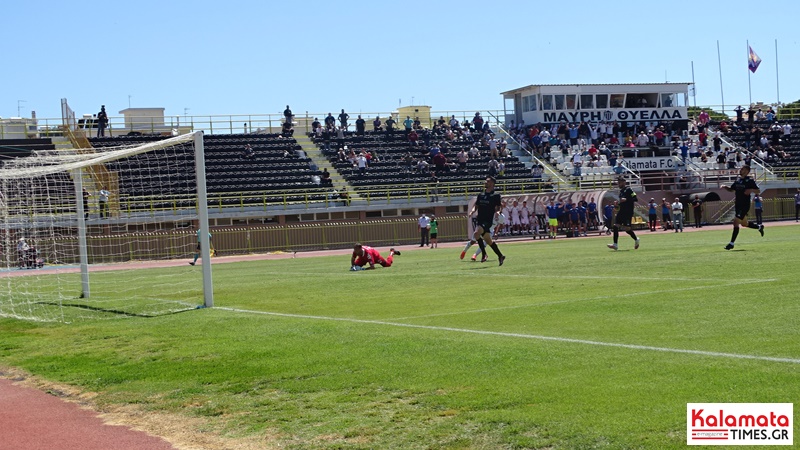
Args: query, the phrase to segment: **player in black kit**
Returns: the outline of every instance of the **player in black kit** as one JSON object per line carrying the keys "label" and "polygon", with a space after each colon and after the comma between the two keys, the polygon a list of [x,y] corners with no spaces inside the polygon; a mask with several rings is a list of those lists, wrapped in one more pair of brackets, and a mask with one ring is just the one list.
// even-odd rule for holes
{"label": "player in black kit", "polygon": [[760,194],[760,189],[754,180],[748,176],[751,169],[750,166],[745,165],[740,169],[739,178],[730,186],[723,185],[720,187],[735,194],[735,217],[733,223],[733,231],[730,243],[725,246],[726,251],[734,248],[734,244],[739,232],[740,225],[744,225],[749,228],[755,229],[759,231],[762,237],[764,236],[764,226],[747,220],[747,213],[749,212],[751,200],[751,194]]}
{"label": "player in black kit", "polygon": [[499,213],[501,209],[501,198],[500,194],[494,192],[495,180],[493,177],[487,177],[485,183],[485,191],[477,196],[476,202],[470,214],[471,216],[477,209],[477,224],[472,238],[477,241],[482,252],[482,262],[486,260],[487,256],[485,247],[485,243],[489,245],[499,258],[499,266],[503,265],[505,258],[496,243],[492,241],[492,238],[490,233],[496,212]]}
{"label": "player in black kit", "polygon": [[613,244],[607,244],[607,247],[616,251],[618,248],[619,229],[623,230],[635,240],[635,244],[634,249],[638,249],[640,245],[640,240],[638,239],[631,226],[634,210],[634,204],[637,200],[637,195],[631,188],[627,186],[627,182],[624,178],[620,177],[618,183],[620,189],[619,200],[619,210],[616,215],[616,219],[613,228]]}

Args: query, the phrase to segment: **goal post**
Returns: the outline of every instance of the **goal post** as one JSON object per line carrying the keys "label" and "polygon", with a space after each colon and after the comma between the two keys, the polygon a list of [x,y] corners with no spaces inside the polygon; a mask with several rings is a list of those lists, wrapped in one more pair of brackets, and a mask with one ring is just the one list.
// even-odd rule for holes
{"label": "goal post", "polygon": [[[199,131],[166,139],[147,136],[95,142],[95,149],[38,151],[31,156],[5,159],[0,170],[0,316],[43,321],[72,321],[80,318],[153,316],[214,305],[212,273],[208,252],[210,248],[203,133]],[[203,250],[198,266],[189,265],[198,243]],[[109,193],[107,183],[115,190]]]}

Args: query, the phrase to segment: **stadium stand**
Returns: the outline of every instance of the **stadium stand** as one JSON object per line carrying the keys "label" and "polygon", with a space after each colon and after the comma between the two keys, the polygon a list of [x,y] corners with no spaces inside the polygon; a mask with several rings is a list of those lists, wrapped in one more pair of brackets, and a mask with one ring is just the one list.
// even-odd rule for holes
{"label": "stadium stand", "polygon": [[[204,141],[207,189],[210,200],[219,205],[263,204],[264,202],[324,200],[327,193],[314,182],[314,176],[320,176],[322,172],[312,167],[310,159],[298,153],[300,147],[294,139],[281,137],[277,134],[232,134],[228,135],[205,135]],[[147,197],[148,185],[158,181],[159,173],[141,173],[136,156],[111,163],[110,171],[119,173],[120,198]],[[169,159],[174,163],[169,169],[173,193],[178,196],[194,191],[195,171],[193,150],[187,145],[180,149],[159,150],[159,152],[175,152]],[[89,141],[97,148],[130,144],[140,144],[165,139],[160,136],[126,136],[111,138],[93,138]],[[249,144],[254,152],[253,158],[244,158],[244,149]]]}
{"label": "stadium stand", "polygon": [[[379,131],[369,131],[360,136],[356,132],[331,133],[309,133],[309,136],[332,165],[358,193],[369,188],[371,195],[385,195],[398,185],[416,184],[423,188],[431,183],[438,183],[442,186],[483,180],[492,173],[501,180],[533,183],[529,171],[523,163],[509,153],[498,151],[494,158],[502,172],[494,174],[490,166],[491,157],[489,145],[486,139],[476,141],[460,136],[447,139],[445,132],[419,130],[420,137],[416,145],[409,141],[406,130],[396,130],[391,132]],[[462,151],[469,152],[474,143],[480,154],[469,156],[465,168],[459,168],[458,153]],[[361,172],[357,159],[362,153],[369,158],[368,167]],[[430,152],[435,146],[445,158],[435,157],[436,151]],[[411,193],[417,195],[420,191]]]}
{"label": "stadium stand", "polygon": [[[724,135],[738,146],[748,149],[758,158],[768,165],[776,169],[789,169],[788,177],[796,177],[798,173],[797,169],[800,165],[800,119],[787,119],[772,122],[764,121],[754,121],[751,129],[745,120],[740,127],[732,124],[725,126]],[[791,131],[787,138],[782,127],[787,124],[791,127]],[[721,122],[711,122],[710,124],[719,128]]]}

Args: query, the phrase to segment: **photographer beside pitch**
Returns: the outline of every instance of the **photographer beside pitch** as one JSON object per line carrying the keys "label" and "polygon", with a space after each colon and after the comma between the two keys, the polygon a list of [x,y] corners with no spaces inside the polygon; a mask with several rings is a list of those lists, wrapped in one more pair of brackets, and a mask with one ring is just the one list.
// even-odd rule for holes
{"label": "photographer beside pitch", "polygon": [[740,225],[745,225],[746,227],[758,230],[762,237],[764,236],[764,225],[747,221],[747,214],[750,208],[751,194],[760,194],[760,189],[752,178],[749,178],[750,166],[745,165],[740,168],[738,179],[730,186],[724,185],[720,187],[728,191],[735,193],[735,217],[733,221],[733,229],[731,241],[725,247],[726,251],[734,248],[734,244],[739,232]]}

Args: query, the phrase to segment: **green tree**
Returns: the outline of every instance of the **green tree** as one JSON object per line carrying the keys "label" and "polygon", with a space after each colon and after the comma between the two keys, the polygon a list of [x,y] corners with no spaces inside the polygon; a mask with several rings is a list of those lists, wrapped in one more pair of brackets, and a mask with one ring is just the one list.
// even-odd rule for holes
{"label": "green tree", "polygon": [[778,108],[777,115],[777,120],[791,119],[795,119],[800,118],[800,99],[791,103],[784,104]]}

